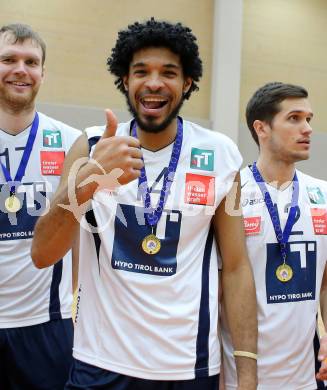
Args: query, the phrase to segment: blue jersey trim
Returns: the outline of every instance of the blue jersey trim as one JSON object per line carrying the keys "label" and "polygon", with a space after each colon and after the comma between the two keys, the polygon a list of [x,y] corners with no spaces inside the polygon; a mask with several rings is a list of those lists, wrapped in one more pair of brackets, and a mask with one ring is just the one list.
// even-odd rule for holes
{"label": "blue jersey trim", "polygon": [[213,229],[211,225],[207,238],[205,246],[202,268],[202,287],[199,314],[199,319],[198,332],[196,346],[195,378],[204,377],[209,376],[209,370],[208,366],[209,358],[209,343],[210,321],[209,294],[209,278],[210,260],[213,241]]}
{"label": "blue jersey trim", "polygon": [[51,283],[50,292],[50,301],[49,308],[50,320],[62,319],[60,303],[59,291],[59,287],[62,277],[62,272],[63,264],[62,259],[56,263],[53,267],[52,279]]}
{"label": "blue jersey trim", "polygon": [[[86,221],[87,219],[88,224],[95,228],[98,227],[97,222],[92,208],[91,210],[87,211],[85,215]],[[99,253],[100,249],[101,241],[100,237],[98,233],[93,233],[93,235],[97,256],[97,257],[99,272],[100,274],[100,266]],[[89,138],[88,137],[89,155],[91,152],[91,150],[94,145],[98,142],[101,137],[99,136],[94,136]]]}
{"label": "blue jersey trim", "polygon": [[[98,233],[94,232],[93,235],[97,257],[99,273],[100,273],[100,262],[99,255],[101,243],[101,239]],[[88,223],[90,225],[94,228],[98,227],[94,212],[92,208],[91,210],[87,211],[85,215],[86,220]]]}
{"label": "blue jersey trim", "polygon": [[88,139],[89,150],[89,154],[90,154],[92,147],[98,142],[101,137],[99,136],[94,136]]}

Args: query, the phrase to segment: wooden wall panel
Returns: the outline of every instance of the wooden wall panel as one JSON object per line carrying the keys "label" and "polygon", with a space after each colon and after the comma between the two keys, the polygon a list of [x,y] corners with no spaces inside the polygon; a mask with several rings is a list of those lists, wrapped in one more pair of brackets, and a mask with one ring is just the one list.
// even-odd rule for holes
{"label": "wooden wall panel", "polygon": [[189,116],[204,118],[208,118],[209,112],[212,34],[213,0],[167,0],[163,2],[156,0],[53,0],[0,0],[0,25],[12,22],[23,22],[29,24],[40,33],[47,43],[48,53],[46,63],[46,79],[39,97],[40,102],[59,104],[73,104],[94,107],[109,107],[121,109],[126,108],[124,99],[114,86],[113,79],[106,70],[106,59],[116,39],[118,30],[123,28],[135,20],[143,20],[152,16],[173,21],[180,21],[192,28],[199,41],[200,53],[204,63],[204,76],[200,84],[200,90],[185,104],[184,113]]}
{"label": "wooden wall panel", "polygon": [[244,114],[246,103],[254,91],[263,84],[270,81],[283,81],[302,85],[308,89],[310,101],[313,107],[315,114],[313,125],[316,130],[327,132],[327,112],[326,108],[327,90],[327,0],[244,0],[243,44],[242,57],[241,90],[240,121],[245,122]]}

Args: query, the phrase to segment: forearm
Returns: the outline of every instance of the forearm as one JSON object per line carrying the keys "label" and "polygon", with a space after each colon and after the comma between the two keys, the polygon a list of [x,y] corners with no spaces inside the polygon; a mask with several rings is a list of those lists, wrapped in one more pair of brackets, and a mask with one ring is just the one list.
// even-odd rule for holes
{"label": "forearm", "polygon": [[[224,293],[224,305],[234,348],[234,350],[251,352],[257,354],[257,316],[256,297],[252,272],[248,263],[244,262],[242,265],[228,272],[222,272],[222,284]],[[246,357],[236,357],[235,359],[237,368],[239,389],[256,389],[256,360]]]}
{"label": "forearm", "polygon": [[327,327],[327,291],[325,288],[321,290],[320,299],[320,305],[322,320],[326,331]]}
{"label": "forearm", "polygon": [[[80,220],[84,214],[90,199],[93,195],[95,186],[93,182],[88,185],[81,188],[76,187],[74,191],[76,203],[72,204],[69,195],[69,185],[62,186],[57,192],[51,203],[49,212],[45,215],[39,218],[34,229],[34,237],[31,251],[31,255],[35,265],[39,268],[47,267],[55,263],[63,257],[72,246],[75,239],[78,235]],[[67,205],[68,208],[62,207]],[[82,181],[77,179],[77,182]]]}

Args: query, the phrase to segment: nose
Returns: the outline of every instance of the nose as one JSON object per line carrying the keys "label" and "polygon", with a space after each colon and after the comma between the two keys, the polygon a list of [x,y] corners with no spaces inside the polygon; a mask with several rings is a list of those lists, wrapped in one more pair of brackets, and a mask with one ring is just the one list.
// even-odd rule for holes
{"label": "nose", "polygon": [[163,83],[161,79],[159,74],[155,73],[154,74],[150,74],[145,83],[145,85],[149,90],[154,91],[158,91],[163,85]]}
{"label": "nose", "polygon": [[311,134],[313,131],[312,127],[310,123],[311,122],[306,121],[305,122],[302,132],[307,135],[311,135]]}
{"label": "nose", "polygon": [[26,65],[24,61],[22,60],[18,61],[17,61],[15,65],[14,72],[18,74],[26,74],[27,72]]}

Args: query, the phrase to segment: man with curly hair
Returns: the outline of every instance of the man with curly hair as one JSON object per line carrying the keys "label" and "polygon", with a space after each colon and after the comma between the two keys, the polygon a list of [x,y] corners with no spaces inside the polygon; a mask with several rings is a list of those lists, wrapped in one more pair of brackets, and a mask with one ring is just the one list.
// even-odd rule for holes
{"label": "man with curly hair", "polygon": [[[220,369],[220,346],[218,336],[218,246],[222,257],[222,287],[238,365],[239,389],[256,389],[256,342],[257,334],[255,290],[246,250],[241,216],[228,214],[226,198],[232,192],[239,203],[238,174],[242,159],[234,143],[224,135],[209,131],[178,116],[182,103],[198,88],[197,84],[202,74],[202,66],[195,37],[190,29],[179,23],[173,24],[152,19],[142,23],[134,23],[120,33],[107,63],[110,72],[116,77],[115,84],[126,97],[133,120],[118,125],[112,112],[107,110],[107,126],[89,128],[76,144],[66,163],[64,179],[47,215],[38,220],[32,254],[37,267],[46,267],[56,262],[70,247],[80,227],[76,219],[76,207],[85,214],[80,218],[81,236],[78,304],[74,348],[74,363],[66,389],[100,389],[121,390],[168,389],[184,390],[217,389]],[[78,158],[82,158],[74,184],[67,176]],[[75,197],[75,204],[68,205],[71,191]]]}

